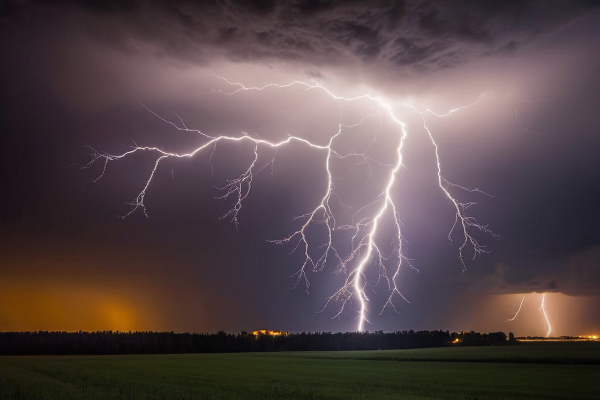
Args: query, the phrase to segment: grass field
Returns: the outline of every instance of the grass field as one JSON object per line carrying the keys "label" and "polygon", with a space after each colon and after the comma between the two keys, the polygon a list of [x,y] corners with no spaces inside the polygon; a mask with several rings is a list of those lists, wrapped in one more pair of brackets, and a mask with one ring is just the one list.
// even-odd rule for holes
{"label": "grass field", "polygon": [[600,399],[600,343],[554,343],[531,343],[515,346],[450,348],[349,352],[315,352],[105,356],[26,356],[0,357],[0,399],[314,399]]}

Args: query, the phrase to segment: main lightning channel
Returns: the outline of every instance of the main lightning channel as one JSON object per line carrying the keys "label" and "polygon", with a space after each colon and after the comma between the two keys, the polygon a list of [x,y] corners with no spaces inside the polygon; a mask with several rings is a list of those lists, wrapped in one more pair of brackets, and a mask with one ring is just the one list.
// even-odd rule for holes
{"label": "main lightning channel", "polygon": [[[393,195],[398,175],[402,167],[405,143],[409,133],[405,123],[396,115],[399,110],[415,113],[421,118],[423,128],[433,148],[437,165],[437,184],[455,210],[455,221],[447,237],[452,242],[452,234],[459,226],[463,239],[459,249],[459,260],[465,270],[464,252],[467,247],[471,249],[474,258],[487,250],[473,236],[472,231],[476,230],[495,236],[487,226],[480,224],[466,212],[475,202],[461,203],[450,192],[454,189],[487,194],[481,190],[469,188],[450,182],[443,177],[439,149],[433,134],[426,124],[426,115],[438,118],[449,117],[455,113],[478,104],[482,97],[473,103],[438,114],[430,110],[420,111],[408,103],[395,107],[389,100],[369,94],[347,97],[337,95],[317,82],[294,81],[283,85],[273,83],[252,87],[215,75],[214,76],[232,90],[215,90],[211,92],[231,96],[244,92],[287,89],[298,86],[304,88],[302,93],[314,90],[320,91],[333,100],[343,102],[368,101],[377,108],[377,112],[366,112],[363,118],[353,125],[342,124],[341,116],[337,131],[333,132],[322,145],[298,136],[288,136],[286,140],[272,141],[253,137],[243,131],[239,136],[211,135],[195,129],[189,129],[178,116],[179,123],[167,119],[142,105],[149,112],[162,121],[178,130],[197,134],[205,141],[192,151],[181,153],[168,151],[159,147],[134,145],[130,150],[119,154],[100,153],[89,145],[91,160],[82,168],[89,168],[98,161],[102,161],[102,169],[96,181],[105,175],[109,163],[144,152],[156,153],[157,157],[139,193],[131,203],[131,209],[120,218],[125,218],[138,211],[148,216],[145,200],[147,192],[161,163],[168,159],[191,158],[200,153],[212,149],[211,158],[217,145],[222,142],[248,142],[253,144],[253,157],[247,167],[237,178],[231,179],[221,188],[221,199],[234,198],[233,205],[222,217],[238,227],[238,217],[245,199],[250,195],[253,180],[262,147],[277,149],[296,141],[312,150],[324,153],[323,164],[326,182],[316,205],[297,218],[303,222],[298,229],[285,237],[271,241],[278,244],[293,243],[293,251],[302,248],[304,260],[294,275],[296,279],[296,285],[303,284],[307,291],[310,284],[307,274],[308,270],[322,271],[332,256],[337,264],[336,270],[345,274],[344,282],[325,302],[324,309],[333,301],[340,304],[334,318],[351,309],[353,300],[357,301],[359,306],[357,331],[363,331],[368,319],[367,270],[377,270],[379,278],[385,280],[388,291],[388,297],[380,312],[389,307],[397,312],[394,299],[398,297],[409,302],[399,289],[399,275],[404,262],[412,268],[402,251],[403,240],[399,212]],[[331,203],[335,199],[341,201],[335,191],[331,164],[334,159],[356,158],[368,164],[373,161],[367,153],[368,148],[361,153],[341,151],[336,145],[348,128],[362,125],[367,119],[385,116],[398,127],[398,137],[393,164],[388,166],[387,177],[380,192],[369,203],[354,214],[358,220],[344,225],[338,224]],[[388,216],[392,220],[394,228],[393,249],[391,254],[384,254],[377,243],[383,218]],[[308,227],[318,224],[325,227],[326,241],[318,246],[322,251],[316,255],[310,250],[315,246],[308,234]],[[352,247],[345,255],[336,246],[334,236],[336,232],[350,232]],[[365,211],[370,211],[369,215],[360,217]],[[394,259],[394,266],[390,267],[390,259]]]}
{"label": "main lightning channel", "polygon": [[542,296],[541,304],[539,309],[542,313],[548,329],[545,337],[549,337],[552,331],[552,329],[550,321],[547,313],[545,307],[545,300],[546,294],[545,292]]}

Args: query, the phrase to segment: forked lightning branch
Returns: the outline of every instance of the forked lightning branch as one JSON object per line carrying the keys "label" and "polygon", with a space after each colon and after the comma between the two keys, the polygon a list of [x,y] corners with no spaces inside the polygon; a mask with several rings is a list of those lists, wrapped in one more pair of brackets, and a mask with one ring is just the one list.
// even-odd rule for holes
{"label": "forked lightning branch", "polygon": [[[145,201],[148,189],[153,183],[157,171],[166,159],[187,159],[202,153],[213,155],[216,147],[223,143],[248,143],[252,145],[251,159],[239,176],[229,179],[222,184],[220,198],[231,203],[231,207],[222,217],[237,225],[246,199],[251,196],[253,180],[260,167],[259,160],[264,153],[272,154],[272,150],[288,146],[293,142],[320,154],[325,185],[314,184],[315,199],[297,219],[297,229],[284,237],[275,239],[273,243],[290,245],[294,251],[300,252],[304,255],[295,273],[296,285],[310,287],[309,274],[331,266],[345,277],[338,289],[326,299],[324,308],[335,303],[337,307],[335,317],[348,312],[357,312],[357,331],[364,331],[370,311],[369,288],[383,282],[388,292],[382,308],[374,311],[381,313],[388,308],[396,310],[396,301],[409,301],[400,290],[400,271],[403,266],[413,267],[403,253],[402,217],[397,204],[397,193],[402,189],[399,175],[403,167],[403,160],[407,147],[407,137],[425,132],[426,138],[431,143],[436,163],[437,185],[455,213],[454,225],[449,226],[448,240],[458,235],[461,239],[457,249],[459,261],[465,269],[465,257],[474,257],[486,251],[473,234],[479,232],[495,236],[493,232],[467,212],[474,202],[460,202],[455,195],[456,191],[478,192],[485,195],[483,191],[456,184],[444,178],[442,164],[434,133],[427,126],[427,118],[444,118],[476,104],[481,100],[441,113],[419,109],[407,103],[394,103],[384,98],[365,94],[353,97],[339,96],[317,82],[296,81],[283,85],[271,83],[260,87],[250,87],[219,77],[215,78],[229,90],[214,90],[213,96],[234,96],[241,92],[286,91],[300,88],[300,94],[317,91],[330,101],[338,102],[341,109],[348,103],[369,104],[369,108],[358,121],[352,124],[344,124],[341,117],[336,129],[329,132],[320,132],[322,139],[317,142],[301,136],[289,136],[279,141],[266,140],[241,132],[237,135],[216,135],[187,127],[181,119],[169,120],[148,109],[156,117],[178,130],[192,133],[202,139],[202,143],[189,152],[174,152],[152,145],[136,145],[126,152],[115,154],[101,152],[91,147],[91,158],[85,169],[98,162],[103,163],[99,179],[104,175],[109,164],[142,152],[151,153],[156,156],[153,166],[148,172],[147,179],[140,183],[140,190],[123,219],[136,212],[147,214]],[[343,202],[335,187],[334,161],[354,159],[361,163],[378,163],[382,184],[365,205],[354,211],[351,221],[342,223],[335,205]],[[345,136],[354,134],[353,128],[364,124],[371,118],[380,118],[395,126],[393,162],[378,162],[369,153],[369,146],[359,151],[349,151],[339,144]],[[423,130],[410,131],[402,118],[409,115],[418,117],[422,123]],[[382,232],[382,225],[393,226],[392,238]],[[343,246],[338,238],[341,232],[348,241],[352,244]],[[314,237],[313,228],[319,229],[325,234]],[[298,90],[284,94],[292,96],[298,95]],[[369,276],[375,276],[378,282],[369,282]],[[391,241],[393,249],[383,250]],[[378,132],[372,132],[372,144]]]}

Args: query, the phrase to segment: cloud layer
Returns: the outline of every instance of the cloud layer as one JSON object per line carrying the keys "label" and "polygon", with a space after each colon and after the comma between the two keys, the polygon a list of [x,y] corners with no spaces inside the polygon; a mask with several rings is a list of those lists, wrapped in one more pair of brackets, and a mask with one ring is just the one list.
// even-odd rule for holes
{"label": "cloud layer", "polygon": [[[207,2],[175,1],[89,1],[40,2],[43,6],[66,12],[64,24],[73,24],[73,18],[104,42],[129,53],[150,52],[157,58],[167,57],[197,63],[206,63],[218,58],[236,61],[290,61],[314,66],[333,65],[383,66],[413,74],[456,66],[478,58],[515,53],[537,38],[565,27],[597,7],[593,1],[505,1],[501,2],[463,1],[284,1],[211,1]],[[5,5],[5,16],[20,12],[22,7]]]}

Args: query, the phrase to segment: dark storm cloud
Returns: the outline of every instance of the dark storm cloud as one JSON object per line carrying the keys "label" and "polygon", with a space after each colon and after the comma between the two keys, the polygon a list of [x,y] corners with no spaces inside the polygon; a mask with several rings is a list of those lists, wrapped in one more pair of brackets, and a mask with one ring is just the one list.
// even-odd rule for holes
{"label": "dark storm cloud", "polygon": [[[308,64],[381,64],[391,67],[408,67],[412,70],[432,70],[463,63],[479,57],[514,52],[534,38],[561,28],[597,7],[595,2],[517,1],[490,2],[468,1],[285,1],[233,1],[211,2],[171,1],[86,1],[41,2],[46,5],[66,12],[66,18],[85,17],[80,12],[84,9],[87,28],[104,41],[127,52],[147,51],[143,43],[153,45],[154,55],[198,62],[207,62],[215,57],[236,60],[294,60]],[[15,3],[9,2],[5,9],[15,11]]]}
{"label": "dark storm cloud", "polygon": [[517,263],[513,264],[497,263],[493,276],[486,278],[494,284],[491,292],[502,293],[518,293],[541,292],[552,292],[564,290],[564,287],[560,287],[553,278],[548,276],[548,272],[543,268],[525,268]]}
{"label": "dark storm cloud", "polygon": [[600,245],[597,245],[576,254],[569,258],[567,272],[568,274],[566,282],[567,289],[566,293],[576,295],[597,295],[600,284]]}
{"label": "dark storm cloud", "polygon": [[364,112],[349,104],[324,104],[313,90],[315,104],[303,104],[306,97],[283,91],[263,93],[265,97],[225,96],[209,91],[223,86],[209,71],[250,86],[313,77],[337,93],[368,90],[439,111],[473,102],[484,91],[481,104],[447,119],[425,118],[438,142],[444,177],[458,184],[481,188],[496,197],[487,200],[465,192],[464,201],[478,201],[469,211],[503,238],[481,238],[491,252],[467,263],[467,272],[461,274],[455,246],[447,246],[447,230],[452,226],[453,212],[437,188],[430,144],[419,147],[426,136],[418,115],[406,116],[414,145],[404,154],[406,167],[397,186],[408,245],[404,248],[421,274],[404,268],[400,286],[412,303],[401,307],[402,316],[372,314],[373,329],[471,329],[453,321],[470,310],[443,308],[464,293],[470,299],[496,294],[559,292],[574,295],[597,295],[600,284],[600,243],[598,129],[598,18],[596,1],[217,1],[0,1],[0,133],[0,148],[5,150],[0,176],[7,194],[2,198],[0,272],[20,278],[76,275],[74,281],[85,284],[99,276],[101,287],[117,282],[164,295],[164,314],[174,318],[160,329],[240,330],[269,327],[294,330],[354,329],[354,312],[331,322],[329,311],[315,315],[335,286],[327,270],[312,282],[309,298],[302,289],[288,292],[291,272],[302,260],[288,248],[263,241],[290,234],[294,220],[314,198],[297,159],[281,151],[269,182],[267,170],[256,178],[238,229],[218,219],[230,204],[214,200],[215,188],[236,174],[229,163],[245,150],[219,147],[216,156],[200,155],[194,162],[162,166],[148,196],[149,220],[139,214],[122,221],[112,216],[130,210],[124,201],[133,199],[149,172],[146,158],[111,164],[106,177],[92,185],[101,170],[83,171],[67,166],[88,161],[83,141],[101,151],[118,152],[135,143],[167,146],[181,152],[188,143],[138,105],[138,100],[168,119],[174,110],[189,127],[220,133],[323,135],[338,126],[340,115],[349,120]]}
{"label": "dark storm cloud", "polygon": [[559,292],[573,296],[592,296],[597,295],[597,291],[600,284],[600,245],[596,245],[559,259],[538,257],[534,259],[524,259],[507,263],[503,262],[497,263],[494,270],[488,272],[487,276],[483,277],[478,274],[458,277],[460,281],[467,284],[473,292],[478,292],[502,294],[541,292]]}

